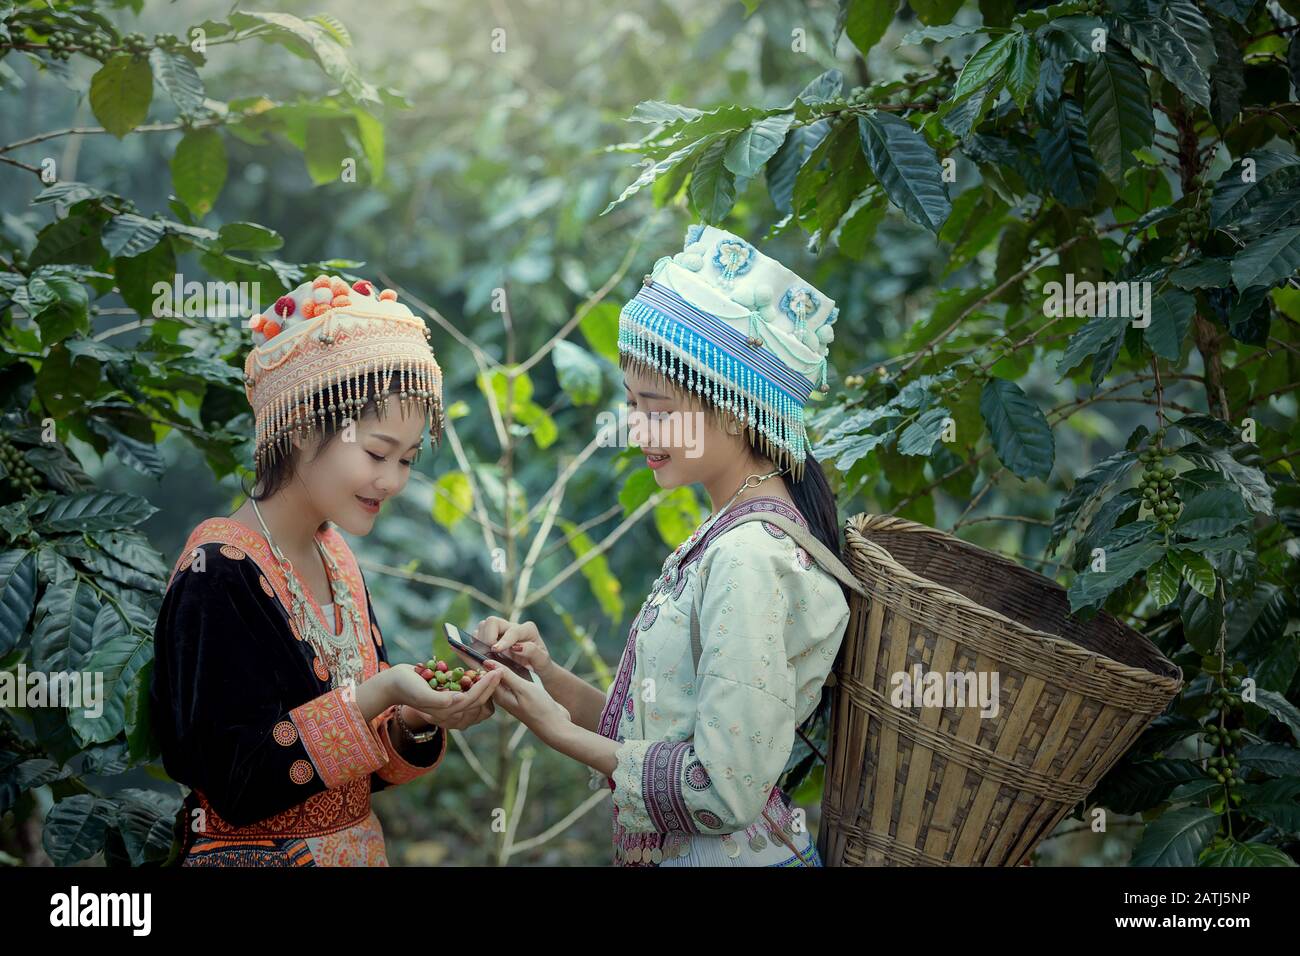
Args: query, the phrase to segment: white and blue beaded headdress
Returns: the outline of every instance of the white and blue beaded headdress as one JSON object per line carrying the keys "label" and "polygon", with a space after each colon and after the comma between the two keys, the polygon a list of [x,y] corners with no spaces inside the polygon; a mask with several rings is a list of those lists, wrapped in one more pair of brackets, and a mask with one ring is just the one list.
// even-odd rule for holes
{"label": "white and blue beaded headdress", "polygon": [[838,310],[832,300],[737,235],[698,223],[688,228],[683,252],[658,260],[639,293],[621,309],[618,346],[621,354],[695,392],[720,409],[731,413],[761,436],[761,450],[800,479],[808,449],[803,411],[812,390],[827,391],[827,355]]}

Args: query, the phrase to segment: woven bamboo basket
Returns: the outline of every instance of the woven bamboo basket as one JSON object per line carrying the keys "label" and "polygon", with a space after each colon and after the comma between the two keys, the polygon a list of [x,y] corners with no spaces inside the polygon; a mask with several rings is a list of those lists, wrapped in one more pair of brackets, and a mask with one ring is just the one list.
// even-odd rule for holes
{"label": "woven bamboo basket", "polygon": [[[1146,639],[1106,613],[1086,622],[1071,616],[1065,591],[1052,581],[999,556],[926,526],[897,518],[860,514],[847,523],[848,564],[870,597],[852,596],[850,622],[837,666],[818,850],[827,866],[1018,866],[1034,848],[1094,786],[1181,688],[1180,671]],[[912,673],[917,663],[926,671],[998,674],[997,715],[981,716],[980,706],[895,706],[891,674]]]}

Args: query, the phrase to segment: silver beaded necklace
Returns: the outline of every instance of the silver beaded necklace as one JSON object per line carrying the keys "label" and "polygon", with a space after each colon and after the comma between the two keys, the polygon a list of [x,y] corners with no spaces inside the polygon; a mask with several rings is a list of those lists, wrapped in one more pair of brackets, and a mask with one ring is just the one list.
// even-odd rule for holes
{"label": "silver beaded necklace", "polygon": [[343,626],[338,634],[323,625],[289,560],[275,542],[255,500],[249,499],[273,554],[284,572],[291,599],[290,614],[300,634],[306,638],[329,670],[332,688],[360,683],[364,677],[364,665],[358,637],[363,631],[360,613],[332,555],[314,538],[314,544],[326,564],[333,600],[343,620]]}

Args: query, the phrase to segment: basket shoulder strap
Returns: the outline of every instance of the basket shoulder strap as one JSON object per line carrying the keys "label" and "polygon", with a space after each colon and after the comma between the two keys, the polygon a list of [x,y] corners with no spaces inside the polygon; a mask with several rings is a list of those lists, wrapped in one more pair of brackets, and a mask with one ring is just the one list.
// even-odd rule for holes
{"label": "basket shoulder strap", "polygon": [[806,528],[783,515],[770,512],[755,512],[743,516],[735,522],[735,526],[750,520],[763,520],[782,529],[811,555],[814,561],[848,588],[861,596],[866,597],[867,592],[863,584],[841,560]]}
{"label": "basket shoulder strap", "polygon": [[[808,552],[817,563],[853,592],[866,598],[867,592],[861,581],[820,541],[801,525],[784,516],[770,512],[755,512],[743,516],[733,523],[732,528],[747,521],[763,520],[780,527]],[[690,625],[690,632],[694,670],[698,672],[699,661],[702,655],[702,645],[700,632],[698,602],[693,598]]]}

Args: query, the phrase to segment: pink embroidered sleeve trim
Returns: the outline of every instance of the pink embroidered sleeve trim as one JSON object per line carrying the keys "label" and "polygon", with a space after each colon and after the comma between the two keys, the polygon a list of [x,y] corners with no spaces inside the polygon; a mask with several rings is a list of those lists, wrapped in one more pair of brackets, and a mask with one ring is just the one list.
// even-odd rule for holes
{"label": "pink embroidered sleeve trim", "polygon": [[380,740],[365,719],[352,693],[346,688],[337,688],[290,711],[290,716],[319,776],[329,789],[335,788],[384,767],[388,759]]}
{"label": "pink embroidered sleeve trim", "polygon": [[406,783],[432,771],[441,763],[447,748],[447,733],[445,729],[439,734],[440,746],[436,759],[428,766],[411,764],[393,747],[388,727],[396,712],[396,704],[377,716],[374,723],[376,733],[384,748],[388,761],[378,772],[379,778],[396,785]]}

